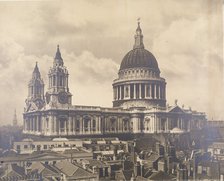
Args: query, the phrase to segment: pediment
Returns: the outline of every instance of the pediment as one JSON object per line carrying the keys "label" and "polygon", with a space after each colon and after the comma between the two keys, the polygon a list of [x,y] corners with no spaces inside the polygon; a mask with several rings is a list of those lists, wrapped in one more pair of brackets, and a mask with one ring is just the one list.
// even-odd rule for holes
{"label": "pediment", "polygon": [[26,112],[35,111],[39,110],[38,109],[38,108],[32,101],[27,108]]}
{"label": "pediment", "polygon": [[178,106],[176,106],[172,108],[168,111],[171,113],[186,113]]}

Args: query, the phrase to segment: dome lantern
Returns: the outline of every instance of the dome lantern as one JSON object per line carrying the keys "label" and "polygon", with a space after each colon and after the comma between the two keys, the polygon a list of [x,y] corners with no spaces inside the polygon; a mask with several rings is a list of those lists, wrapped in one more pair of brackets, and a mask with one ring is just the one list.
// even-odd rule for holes
{"label": "dome lantern", "polygon": [[143,38],[142,31],[140,27],[140,21],[138,21],[138,26],[136,30],[135,39],[135,43],[133,47],[133,49],[139,48],[143,48],[144,50]]}

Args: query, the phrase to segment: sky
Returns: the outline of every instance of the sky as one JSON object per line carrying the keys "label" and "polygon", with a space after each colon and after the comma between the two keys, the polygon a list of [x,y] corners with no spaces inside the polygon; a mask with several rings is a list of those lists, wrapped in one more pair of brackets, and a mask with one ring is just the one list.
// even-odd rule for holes
{"label": "sky", "polygon": [[0,1],[0,94],[1,98],[0,105],[0,125],[12,123],[14,111],[16,109],[19,123],[22,124],[22,116],[25,105],[25,100],[28,94],[28,83],[31,78],[33,69],[37,61],[43,79],[45,83],[45,92],[48,88],[48,70],[52,66],[57,46],[59,43],[64,63],[69,72],[69,85],[70,91],[73,95],[73,105],[91,105],[112,107],[112,81],[116,79],[120,64],[125,54],[133,48],[135,31],[137,26],[137,19],[141,17],[141,27],[143,32],[145,48],[154,54],[158,62],[162,77],[166,78],[167,86],[167,103],[172,106],[175,100],[178,99],[178,105],[195,110],[206,112],[208,119],[224,119],[223,58],[223,9],[222,0],[140,0],[136,1],[132,0],[84,0],[62,1],[56,0],[18,1]]}

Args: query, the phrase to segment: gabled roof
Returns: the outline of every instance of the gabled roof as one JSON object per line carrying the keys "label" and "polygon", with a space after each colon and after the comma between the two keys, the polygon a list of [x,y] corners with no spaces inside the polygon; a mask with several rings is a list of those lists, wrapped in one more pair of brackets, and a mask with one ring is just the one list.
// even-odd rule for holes
{"label": "gabled roof", "polygon": [[30,167],[31,171],[29,173],[31,174],[35,172],[39,173],[37,174],[42,174],[43,176],[48,175],[56,175],[60,176],[60,171],[53,167],[53,166],[39,162],[37,162],[33,163]]}
{"label": "gabled roof", "polygon": [[19,166],[15,164],[10,164],[8,168],[2,176],[1,174],[0,180],[3,179],[4,181],[4,178],[8,180],[7,178],[22,178],[26,176],[25,171],[25,169],[24,168]]}
{"label": "gabled roof", "polygon": [[153,162],[158,160],[160,157],[157,153],[149,153],[149,154],[145,156],[145,160],[148,160]]}
{"label": "gabled roof", "polygon": [[175,178],[176,177],[167,174],[162,171],[158,171],[160,172],[153,173],[149,178],[151,180],[171,180]]}
{"label": "gabled roof", "polygon": [[11,169],[18,174],[22,176],[25,176],[25,169],[24,168],[19,166],[15,164],[11,164]]}
{"label": "gabled roof", "polygon": [[68,176],[72,176],[78,169],[78,166],[75,165],[67,161],[60,161],[62,162],[57,162],[54,166],[57,168],[66,175]]}
{"label": "gabled roof", "polygon": [[133,174],[133,170],[124,170],[126,171],[123,170],[118,172],[117,171],[116,179],[119,180],[131,180],[132,174]]}
{"label": "gabled roof", "polygon": [[63,160],[65,161],[57,162],[54,166],[58,169],[68,177],[70,177],[74,179],[86,178],[91,177],[96,177],[93,174],[78,166],[69,162],[70,161]]}
{"label": "gabled roof", "polygon": [[91,167],[95,167],[100,168],[108,166],[104,163],[104,162],[99,160],[95,160],[91,159],[92,160],[88,160],[90,168]]}

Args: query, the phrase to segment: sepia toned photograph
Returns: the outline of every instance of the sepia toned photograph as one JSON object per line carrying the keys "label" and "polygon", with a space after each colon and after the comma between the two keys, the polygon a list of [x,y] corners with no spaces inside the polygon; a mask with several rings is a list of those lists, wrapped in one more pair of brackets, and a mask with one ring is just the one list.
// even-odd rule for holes
{"label": "sepia toned photograph", "polygon": [[224,181],[224,66],[223,58],[224,8],[224,0],[75,0],[0,0],[0,139],[0,180],[11,181],[105,181],[114,180],[118,181],[191,180],[217,180]]}

